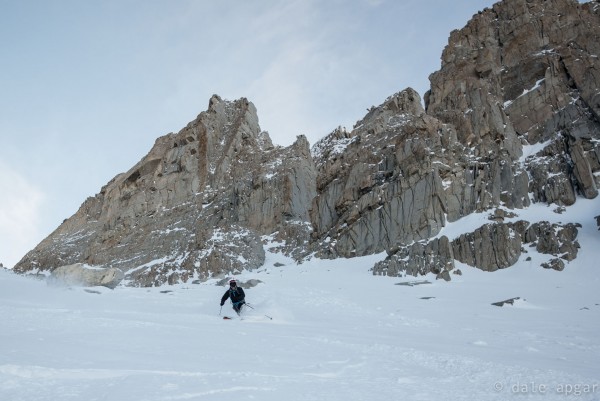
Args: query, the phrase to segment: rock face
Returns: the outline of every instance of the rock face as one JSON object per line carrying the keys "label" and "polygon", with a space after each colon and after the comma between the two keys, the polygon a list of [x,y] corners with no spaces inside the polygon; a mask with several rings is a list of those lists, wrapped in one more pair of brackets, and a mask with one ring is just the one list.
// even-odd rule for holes
{"label": "rock face", "polygon": [[126,280],[133,284],[145,286],[207,278],[211,274],[236,272],[261,266],[265,260],[261,236],[279,232],[285,249],[298,247],[309,238],[308,220],[311,201],[315,194],[315,168],[306,138],[300,137],[289,148],[275,147],[266,132],[260,131],[255,107],[244,98],[230,103],[214,95],[210,100],[208,109],[178,133],[159,138],[146,156],[127,172],[117,176],[94,197],[85,201],[78,212],[23,258],[15,268],[17,272],[52,270],[58,266],[80,262],[95,266],[115,267],[125,272]]}
{"label": "rock face", "polygon": [[[340,127],[311,147],[302,135],[289,147],[274,146],[267,133],[260,130],[256,110],[248,100],[227,101],[213,95],[206,110],[178,133],[160,137],[147,155],[129,171],[115,177],[96,196],[85,201],[80,210],[20,261],[15,271],[34,273],[76,263],[120,269],[130,285],[149,286],[219,276],[261,266],[265,259],[264,245],[300,260],[314,256],[324,258],[353,257],[386,251],[389,257],[373,266],[374,274],[400,275],[433,273],[448,281],[456,260],[487,271],[506,268],[516,263],[529,246],[552,257],[544,267],[560,270],[577,255],[576,225],[518,221],[518,212],[536,201],[556,205],[558,211],[576,203],[577,197],[596,198],[600,176],[600,1],[581,4],[575,0],[505,0],[476,14],[463,29],[452,32],[442,56],[441,69],[430,76],[431,90],[424,95],[424,108],[420,96],[410,88],[393,95],[367,113],[350,131]],[[491,221],[455,239],[443,235],[443,227],[472,213],[489,213]]]}
{"label": "rock face", "polygon": [[339,129],[316,144],[313,149],[313,155],[318,169],[317,192],[311,214],[314,229],[313,238],[317,255],[323,257],[347,257],[364,255],[381,251],[409,242],[426,238],[436,234],[444,224],[445,203],[439,169],[441,165],[440,158],[454,133],[453,129],[426,115],[420,103],[420,98],[414,90],[408,89],[387,99],[385,103],[374,109],[349,132]]}
{"label": "rock face", "polygon": [[[455,135],[442,142],[453,145],[433,150],[426,158],[435,158],[444,191],[434,196],[441,200],[448,221],[455,221],[468,214],[498,207],[517,209],[526,207],[533,201],[569,206],[575,203],[577,195],[593,199],[598,193],[600,120],[598,110],[600,94],[600,5],[597,1],[584,4],[568,0],[543,1],[515,0],[500,2],[474,16],[464,29],[452,32],[442,58],[442,69],[430,76],[431,90],[425,95],[426,113],[453,128],[439,131],[441,136],[451,132]],[[521,254],[521,244],[535,242],[537,251],[558,256],[547,267],[560,269],[577,254],[578,245],[571,234],[565,242],[553,235],[547,222],[533,224],[527,233],[519,233],[510,225],[496,224],[483,226],[452,241],[452,252],[439,245],[439,240],[426,240],[400,247],[398,251],[386,246],[390,257],[374,266],[374,274],[425,273],[452,269],[454,259],[490,271],[511,266]],[[535,241],[533,233],[542,236]],[[430,227],[439,227],[437,220]],[[449,160],[442,157],[451,153]]]}
{"label": "rock face", "polygon": [[542,221],[531,224],[526,221],[521,220],[514,223],[491,223],[483,225],[473,232],[464,234],[450,242],[445,236],[428,241],[417,242],[393,252],[384,260],[376,264],[373,269],[375,275],[396,275],[405,274],[414,275],[432,273],[439,275],[454,270],[454,259],[485,271],[494,271],[512,266],[526,249],[522,248],[526,245],[540,253],[555,256],[542,267],[558,270],[564,269],[564,262],[576,259],[579,247],[577,240],[577,225],[570,223],[563,225]]}
{"label": "rock face", "polygon": [[473,233],[463,234],[453,242],[453,247],[455,259],[472,266],[476,266],[485,271],[493,271],[511,266],[517,261],[521,253],[521,239],[508,224],[486,224],[477,229]]}
{"label": "rock face", "polygon": [[491,156],[497,161],[509,164],[518,160],[522,153],[520,143],[527,145],[542,144],[535,154],[525,154],[537,160],[526,165],[531,178],[530,189],[534,201],[571,205],[575,202],[576,193],[590,199],[598,195],[597,184],[592,172],[598,170],[598,149],[596,143],[600,111],[600,60],[600,9],[597,1],[581,4],[574,0],[551,0],[545,1],[513,0],[498,3],[475,16],[464,29],[452,32],[447,46],[443,53],[441,70],[431,75],[431,90],[426,96],[427,112],[456,127],[459,141],[473,151],[473,156],[484,159]]}

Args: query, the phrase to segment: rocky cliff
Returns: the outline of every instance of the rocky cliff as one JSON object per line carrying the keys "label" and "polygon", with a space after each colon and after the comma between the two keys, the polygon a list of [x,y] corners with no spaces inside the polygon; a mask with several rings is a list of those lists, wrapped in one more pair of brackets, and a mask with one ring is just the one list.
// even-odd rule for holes
{"label": "rocky cliff", "polygon": [[600,37],[599,2],[580,4],[573,0],[556,0],[538,1],[514,0],[499,3],[475,16],[464,29],[452,33],[442,57],[442,69],[430,76],[431,90],[426,96],[427,113],[453,125],[459,133],[457,140],[481,160],[492,159],[507,163],[515,162],[522,153],[522,145],[544,143],[544,148],[535,155],[539,160],[526,166],[530,176],[532,200],[567,205],[574,204],[576,193],[591,199],[599,193],[592,172],[598,168],[598,159],[594,147],[594,139],[597,135],[600,112]]}
{"label": "rocky cliff", "polygon": [[453,222],[471,213],[492,210],[493,217],[502,211],[527,207],[531,201],[573,205],[577,195],[589,198],[597,196],[597,181],[600,128],[597,109],[600,96],[600,64],[598,59],[600,32],[599,6],[597,2],[580,5],[575,1],[514,1],[502,2],[474,16],[464,29],[452,33],[442,57],[442,68],[430,77],[431,89],[425,96],[426,111],[421,109],[418,95],[411,90],[395,95],[373,110],[349,132],[336,131],[316,145],[313,152],[319,172],[313,220],[320,255],[332,257],[360,255],[385,250],[391,255],[387,260],[375,266],[375,273],[387,274],[441,272],[453,269],[455,259],[489,271],[515,264],[524,241],[510,225],[495,224],[451,242],[444,238],[431,240],[448,221]]}
{"label": "rocky cliff", "polygon": [[[430,76],[431,88],[423,99],[410,88],[393,95],[372,110],[350,130],[337,129],[310,148],[306,138],[300,137],[288,148],[273,145],[267,133],[260,130],[256,110],[248,100],[226,101],[214,95],[205,111],[178,133],[160,137],[147,155],[129,171],[114,178],[96,196],[85,201],[80,210],[21,260],[14,270],[21,272],[51,271],[60,266],[83,263],[88,265],[119,268],[132,285],[154,285],[199,279],[263,265],[265,245],[299,259],[314,256],[325,258],[350,257],[386,251],[389,257],[374,266],[374,274],[424,274],[432,271],[447,280],[456,260],[489,271],[509,267],[517,261],[526,244],[555,257],[547,267],[560,270],[577,255],[577,227],[567,222],[554,228],[547,222],[504,222],[504,218],[537,201],[568,208],[578,197],[593,198],[598,195],[600,156],[600,1],[581,4],[574,0],[506,0],[476,14],[463,29],[452,32],[442,56],[441,69]],[[491,222],[454,240],[438,235],[445,225],[476,212],[488,212]]]}
{"label": "rocky cliff", "polygon": [[245,99],[230,102],[213,95],[206,110],[179,132],[159,138],[146,156],[128,171],[115,177],[95,197],[87,199],[76,214],[67,220],[33,250],[26,255],[15,268],[17,272],[54,270],[58,266],[83,263],[93,266],[109,266],[121,269],[131,283],[144,286],[206,278],[221,272],[233,272],[260,267],[264,263],[263,235],[273,235],[282,241],[282,247],[301,248],[309,235],[308,219],[310,203],[315,194],[315,167],[310,154],[308,141],[302,136],[289,148],[273,146],[268,134],[260,131],[255,107]]}

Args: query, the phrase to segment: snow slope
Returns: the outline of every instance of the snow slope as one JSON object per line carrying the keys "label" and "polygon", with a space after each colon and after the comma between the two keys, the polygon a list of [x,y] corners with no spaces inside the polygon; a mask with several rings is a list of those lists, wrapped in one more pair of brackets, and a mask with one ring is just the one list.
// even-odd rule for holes
{"label": "snow slope", "polygon": [[[461,264],[462,276],[454,275],[449,283],[429,277],[372,277],[368,269],[385,255],[335,261],[313,260],[298,266],[281,255],[269,254],[264,268],[238,276],[239,280],[257,279],[263,282],[245,293],[256,310],[246,310],[243,320],[221,320],[219,300],[225,289],[214,282],[147,289],[64,288],[50,287],[43,282],[0,271],[0,400],[290,400],[600,400],[600,291],[597,262],[600,257],[600,234],[591,216],[600,214],[600,200],[578,200],[577,205],[560,215],[541,205],[520,212],[519,218],[580,221],[580,255],[561,272],[541,269],[539,262],[548,256],[529,252],[513,267],[489,274]],[[443,229],[449,237],[486,222],[486,215],[475,215]],[[490,303],[520,296],[513,306],[496,307]],[[230,305],[224,306],[222,314],[232,315]],[[287,266],[273,267],[277,261]]]}

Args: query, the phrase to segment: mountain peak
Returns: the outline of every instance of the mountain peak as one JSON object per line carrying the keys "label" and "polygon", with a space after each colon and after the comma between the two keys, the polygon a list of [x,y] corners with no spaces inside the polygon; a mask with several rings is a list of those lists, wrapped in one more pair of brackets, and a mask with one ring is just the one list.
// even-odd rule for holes
{"label": "mountain peak", "polygon": [[[373,273],[390,275],[435,273],[448,280],[457,260],[490,272],[516,264],[526,243],[553,259],[544,266],[560,270],[578,254],[577,228],[575,224],[514,220],[521,210],[536,202],[555,204],[558,213],[581,199],[597,197],[600,166],[600,7],[595,3],[580,4],[573,0],[505,0],[475,15],[463,29],[452,32],[443,53],[441,69],[430,75],[431,88],[422,107],[420,96],[410,87],[389,97],[379,106],[370,108],[350,131],[340,127],[310,147],[302,135],[290,147],[273,146],[268,134],[260,129],[256,107],[244,97],[231,102],[213,94],[206,110],[179,132],[161,137],[142,160],[102,188],[99,194],[85,201],[78,212],[22,259],[14,270],[21,272],[51,271],[60,266],[77,263],[119,268],[131,285],[156,285],[180,282],[254,269],[265,263],[265,240],[270,252],[279,251],[300,261],[315,256],[326,258],[362,256],[387,251],[388,257],[373,267]],[[475,213],[486,213],[490,221],[454,237],[442,235],[445,225]]]}

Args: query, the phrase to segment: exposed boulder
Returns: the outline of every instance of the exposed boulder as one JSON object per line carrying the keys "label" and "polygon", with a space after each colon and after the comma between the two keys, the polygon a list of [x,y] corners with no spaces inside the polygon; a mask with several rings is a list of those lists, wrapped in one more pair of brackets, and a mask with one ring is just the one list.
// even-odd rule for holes
{"label": "exposed boulder", "polygon": [[501,307],[505,305],[514,305],[514,302],[521,299],[519,298],[521,297],[515,297],[503,301],[495,302],[490,305]]}
{"label": "exposed boulder", "polygon": [[556,258],[554,258],[549,261],[550,262],[544,263],[541,265],[546,269],[551,269],[555,270],[560,271],[564,270],[565,265],[563,260]]}
{"label": "exposed boulder", "polygon": [[401,286],[405,286],[412,287],[422,285],[431,284],[431,282],[427,280],[414,280],[416,281],[412,281],[396,283],[395,285]]}
{"label": "exposed boulder", "polygon": [[79,263],[61,266],[53,270],[48,279],[50,283],[63,285],[92,287],[93,286],[103,286],[113,289],[123,280],[124,275],[121,270],[114,268],[103,268],[95,267]]}
{"label": "exposed boulder", "polygon": [[445,281],[451,281],[451,277],[449,271],[445,270],[437,274],[436,279],[437,280],[442,279]]}
{"label": "exposed boulder", "polygon": [[452,241],[452,245],[454,256],[459,261],[478,268],[485,271],[493,271],[511,266],[517,261],[521,253],[521,237],[514,231],[510,225],[502,223],[496,224],[486,224],[477,229],[472,233],[464,234]]}
{"label": "exposed boulder", "polygon": [[454,258],[452,246],[447,237],[443,236],[432,240],[428,242],[416,242],[411,245],[392,251],[392,254],[383,261],[376,263],[373,269],[373,274],[377,275],[400,276],[405,274],[414,276],[432,273],[440,275],[444,273],[444,278],[450,279],[448,272],[454,269]]}
{"label": "exposed boulder", "polygon": [[[238,286],[243,288],[246,289],[252,288],[263,282],[261,280],[253,279],[249,279],[251,280],[244,281],[236,280]],[[215,284],[218,286],[228,286],[230,279],[231,278],[227,277],[220,280]]]}
{"label": "exposed boulder", "polygon": [[578,232],[578,225],[571,223],[565,225],[557,224],[551,224],[546,221],[531,224],[522,234],[523,242],[535,248],[540,253],[553,255],[565,260],[570,261],[575,259],[578,253],[580,246],[576,239]]}

